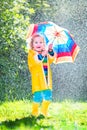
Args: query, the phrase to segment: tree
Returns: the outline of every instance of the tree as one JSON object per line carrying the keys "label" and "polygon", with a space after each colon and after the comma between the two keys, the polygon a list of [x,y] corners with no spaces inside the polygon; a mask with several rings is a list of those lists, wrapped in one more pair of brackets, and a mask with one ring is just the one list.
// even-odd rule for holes
{"label": "tree", "polygon": [[30,77],[27,64],[27,58],[26,39],[26,35],[29,24],[35,21],[35,20],[38,15],[37,15],[41,10],[43,4],[44,9],[47,8],[47,1],[39,0],[2,0],[0,3],[1,6],[0,13],[1,11],[0,16],[1,22],[0,20],[1,25],[0,36],[1,36],[0,43],[1,44],[0,47],[0,93],[1,91],[0,97],[1,101],[8,100],[13,100],[27,98],[29,99],[31,94],[31,87]]}

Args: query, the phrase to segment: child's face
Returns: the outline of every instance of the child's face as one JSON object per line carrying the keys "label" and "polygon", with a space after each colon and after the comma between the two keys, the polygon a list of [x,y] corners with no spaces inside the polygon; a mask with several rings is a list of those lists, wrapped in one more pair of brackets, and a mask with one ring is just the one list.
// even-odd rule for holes
{"label": "child's face", "polygon": [[42,51],[45,47],[44,41],[42,37],[38,36],[39,37],[35,37],[33,43],[33,50],[37,51],[38,52]]}

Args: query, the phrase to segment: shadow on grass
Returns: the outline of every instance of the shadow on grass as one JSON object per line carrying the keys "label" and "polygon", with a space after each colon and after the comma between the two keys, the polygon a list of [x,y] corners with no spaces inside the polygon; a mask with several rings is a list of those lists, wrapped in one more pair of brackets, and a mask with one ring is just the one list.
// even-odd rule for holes
{"label": "shadow on grass", "polygon": [[[10,129],[14,129],[15,130],[16,128],[21,126],[21,123],[25,128],[25,130],[26,130],[26,126],[27,127],[34,129],[39,129],[44,128],[48,129],[49,128],[53,130],[53,125],[48,125],[46,122],[43,126],[43,122],[42,124],[43,120],[46,120],[44,119],[34,119],[36,118],[32,119],[31,117],[27,117],[19,120],[17,119],[14,121],[7,121],[0,124],[6,127],[6,128],[10,130]],[[39,122],[39,123],[38,124],[38,122]]]}

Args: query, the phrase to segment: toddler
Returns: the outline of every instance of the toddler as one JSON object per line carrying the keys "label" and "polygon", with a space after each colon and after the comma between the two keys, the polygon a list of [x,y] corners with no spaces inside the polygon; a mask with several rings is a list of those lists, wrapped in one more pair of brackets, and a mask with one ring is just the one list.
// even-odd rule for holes
{"label": "toddler", "polygon": [[34,34],[31,39],[30,45],[30,49],[28,55],[28,64],[31,75],[32,83],[33,102],[32,110],[32,114],[34,117],[38,117],[39,115],[39,107],[41,103],[41,112],[40,114],[44,117],[48,116],[47,115],[49,105],[52,99],[52,77],[51,73],[50,64],[53,62],[54,58],[54,53],[52,49],[52,45],[51,43],[48,47],[48,50],[45,49],[46,47],[45,41],[43,36],[39,34]]}

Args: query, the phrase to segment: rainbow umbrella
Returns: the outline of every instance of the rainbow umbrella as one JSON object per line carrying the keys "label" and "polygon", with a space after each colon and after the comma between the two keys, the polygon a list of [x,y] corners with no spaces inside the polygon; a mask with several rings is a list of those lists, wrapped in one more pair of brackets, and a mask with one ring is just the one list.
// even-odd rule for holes
{"label": "rainbow umbrella", "polygon": [[29,27],[28,33],[27,36],[27,42],[29,43],[30,40],[33,34],[38,33],[42,35],[43,35],[44,38],[46,42],[46,46],[47,48],[49,44],[53,44],[53,50],[55,54],[55,58],[54,62],[55,64],[59,63],[68,62],[74,62],[75,59],[80,49],[78,45],[75,42],[73,38],[67,29],[61,27],[52,22],[43,22],[41,23],[35,24],[31,24]]}

